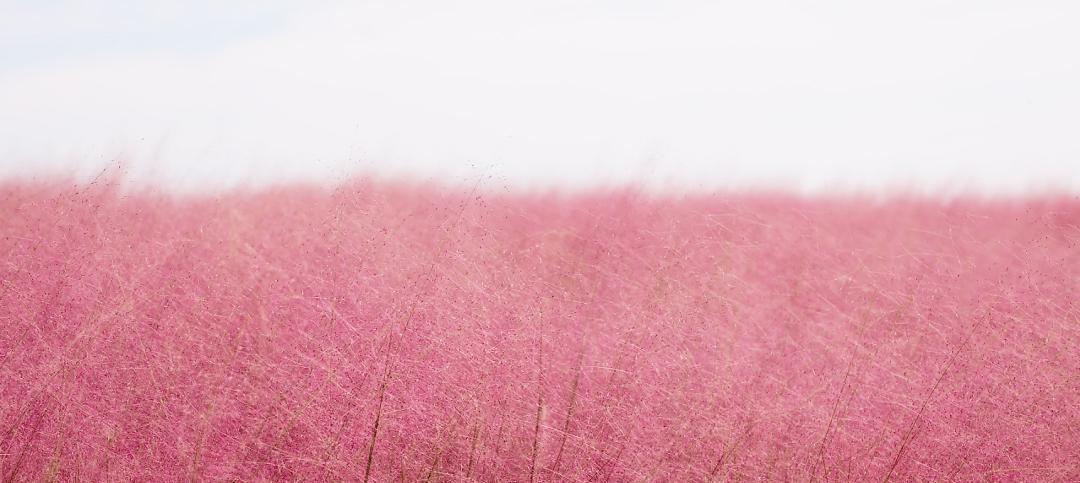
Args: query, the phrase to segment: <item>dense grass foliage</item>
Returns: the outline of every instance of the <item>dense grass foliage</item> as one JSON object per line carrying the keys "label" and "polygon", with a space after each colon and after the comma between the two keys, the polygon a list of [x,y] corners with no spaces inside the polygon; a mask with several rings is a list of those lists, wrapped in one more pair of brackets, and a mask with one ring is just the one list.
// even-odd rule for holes
{"label": "dense grass foliage", "polygon": [[775,195],[656,197],[620,189],[568,196],[498,194],[359,181],[334,188],[286,187],[189,198],[121,191],[113,187],[8,182],[0,189],[0,477],[6,480],[601,481],[720,481],[753,479],[845,481],[974,480],[1078,481],[1080,453],[1080,201],[1064,198],[1014,201],[805,199]]}

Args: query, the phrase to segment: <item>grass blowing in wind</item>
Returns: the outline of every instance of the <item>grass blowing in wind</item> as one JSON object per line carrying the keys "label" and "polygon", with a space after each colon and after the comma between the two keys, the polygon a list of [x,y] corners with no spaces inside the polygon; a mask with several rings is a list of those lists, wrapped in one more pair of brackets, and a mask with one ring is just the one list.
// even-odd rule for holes
{"label": "grass blowing in wind", "polygon": [[1073,197],[1032,197],[1003,200],[897,197],[880,202],[853,197],[801,198],[777,194],[647,195],[631,189],[552,194],[497,194],[425,185],[359,180],[329,188],[299,185],[183,197],[121,189],[114,183],[4,182],[0,187],[0,468],[3,481],[75,480],[336,481],[732,481],[745,480],[884,481],[1074,481],[1080,477],[1080,304],[1080,201]]}
{"label": "grass blowing in wind", "polygon": [[1080,92],[1080,1],[986,1],[822,2],[386,0],[293,2],[0,0],[0,481],[415,482],[581,483],[787,481],[823,482],[996,481],[1080,482]]}

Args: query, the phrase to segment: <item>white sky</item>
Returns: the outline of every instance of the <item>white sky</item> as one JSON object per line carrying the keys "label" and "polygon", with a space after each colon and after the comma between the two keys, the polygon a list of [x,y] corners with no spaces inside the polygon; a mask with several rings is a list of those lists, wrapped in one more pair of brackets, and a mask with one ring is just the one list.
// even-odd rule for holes
{"label": "white sky", "polygon": [[626,181],[687,188],[766,186],[818,191],[838,188],[1009,191],[1080,188],[1080,1],[909,0],[901,2],[833,1],[494,1],[232,2],[226,8],[211,0],[176,3],[0,0],[0,177],[36,175],[68,169],[91,174],[113,159],[124,158],[131,176],[191,189],[294,179],[337,180],[358,172],[460,182],[486,175],[507,186],[578,186]]}

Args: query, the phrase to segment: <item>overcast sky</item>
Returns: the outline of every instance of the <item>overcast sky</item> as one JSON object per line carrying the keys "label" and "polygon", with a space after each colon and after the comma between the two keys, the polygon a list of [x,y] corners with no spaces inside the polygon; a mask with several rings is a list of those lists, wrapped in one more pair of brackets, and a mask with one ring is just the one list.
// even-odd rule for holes
{"label": "overcast sky", "polygon": [[1080,2],[984,0],[878,2],[835,0],[817,2],[745,1],[490,1],[234,2],[198,1],[170,3],[0,0],[0,177],[41,175],[67,169],[89,174],[114,159],[124,159],[131,177],[182,187],[217,187],[297,179],[334,181],[361,172],[463,183],[482,175],[507,186],[577,186],[629,182],[703,189],[762,186],[818,191],[839,188],[1007,191],[1080,188]]}

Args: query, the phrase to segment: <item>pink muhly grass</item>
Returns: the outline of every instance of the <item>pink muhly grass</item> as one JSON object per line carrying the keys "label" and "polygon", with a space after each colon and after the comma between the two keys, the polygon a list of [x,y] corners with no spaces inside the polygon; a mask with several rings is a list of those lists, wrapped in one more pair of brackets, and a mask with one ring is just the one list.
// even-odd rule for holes
{"label": "pink muhly grass", "polygon": [[332,189],[294,186],[195,198],[122,191],[114,185],[7,182],[0,191],[0,479],[10,480],[672,481],[785,480],[856,481],[1080,480],[1080,201],[1053,197],[1016,200],[804,199],[781,195],[649,196],[627,189],[571,195],[502,195],[358,180]]}

